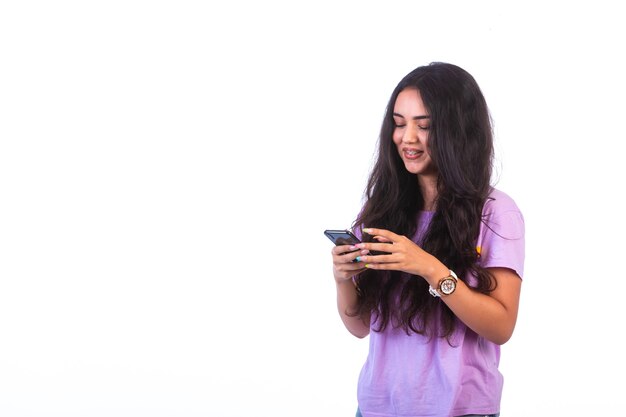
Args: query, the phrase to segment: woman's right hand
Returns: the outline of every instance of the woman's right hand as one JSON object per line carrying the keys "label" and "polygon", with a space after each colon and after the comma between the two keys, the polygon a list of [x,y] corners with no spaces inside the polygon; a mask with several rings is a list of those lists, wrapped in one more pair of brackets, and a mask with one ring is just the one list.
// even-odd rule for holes
{"label": "woman's right hand", "polygon": [[360,250],[354,246],[350,245],[340,245],[338,246],[334,246],[331,252],[333,260],[333,272],[336,282],[340,283],[351,280],[354,275],[356,275],[365,270],[365,262],[352,262],[359,256],[369,254],[369,250]]}

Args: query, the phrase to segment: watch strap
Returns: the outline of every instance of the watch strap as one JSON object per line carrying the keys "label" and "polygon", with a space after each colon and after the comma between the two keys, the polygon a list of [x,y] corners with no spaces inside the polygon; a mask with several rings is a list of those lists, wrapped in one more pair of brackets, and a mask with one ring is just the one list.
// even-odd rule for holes
{"label": "watch strap", "polygon": [[436,289],[429,285],[429,289],[428,289],[430,294],[434,297],[441,297],[441,295]]}

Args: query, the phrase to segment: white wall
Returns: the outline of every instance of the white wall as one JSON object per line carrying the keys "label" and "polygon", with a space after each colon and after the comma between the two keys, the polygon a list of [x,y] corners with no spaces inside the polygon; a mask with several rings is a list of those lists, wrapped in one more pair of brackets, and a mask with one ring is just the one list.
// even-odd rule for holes
{"label": "white wall", "polygon": [[619,379],[626,370],[622,346],[625,230],[620,201],[623,185],[624,100],[623,21],[612,1],[595,1],[592,8],[575,2],[410,2],[213,2],[132,0],[103,2],[3,2],[0,6],[0,416],[349,416],[354,414],[357,376],[367,351],[367,340],[353,339],[343,328],[336,312],[328,242],[322,230],[348,227],[359,207],[384,108],[395,83],[412,68],[435,60],[456,63],[474,75],[487,97],[496,125],[499,186],[515,198],[527,221],[527,263],[518,326],[512,340],[503,347],[502,370],[505,376],[502,416],[614,414],[622,409]]}

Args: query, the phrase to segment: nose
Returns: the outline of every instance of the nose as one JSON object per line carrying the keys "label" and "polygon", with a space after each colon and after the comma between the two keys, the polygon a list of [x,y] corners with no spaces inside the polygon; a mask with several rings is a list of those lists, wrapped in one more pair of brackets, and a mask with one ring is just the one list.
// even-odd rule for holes
{"label": "nose", "polygon": [[414,124],[410,123],[412,124],[408,124],[404,130],[402,138],[402,142],[405,143],[409,144],[413,143],[417,143],[418,141],[417,127]]}

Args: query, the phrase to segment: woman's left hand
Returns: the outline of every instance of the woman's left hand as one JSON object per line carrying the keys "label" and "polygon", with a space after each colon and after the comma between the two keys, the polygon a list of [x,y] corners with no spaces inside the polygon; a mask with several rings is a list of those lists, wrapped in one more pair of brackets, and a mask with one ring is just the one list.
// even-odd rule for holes
{"label": "woman's left hand", "polygon": [[382,243],[368,242],[355,245],[361,249],[368,249],[370,252],[375,251],[385,252],[389,254],[372,255],[372,254],[359,256],[357,259],[361,262],[365,262],[366,268],[380,270],[396,270],[425,277],[429,276],[435,268],[440,268],[442,264],[435,257],[424,250],[408,238],[384,229],[370,228],[364,228],[363,232],[372,235],[375,241]]}

